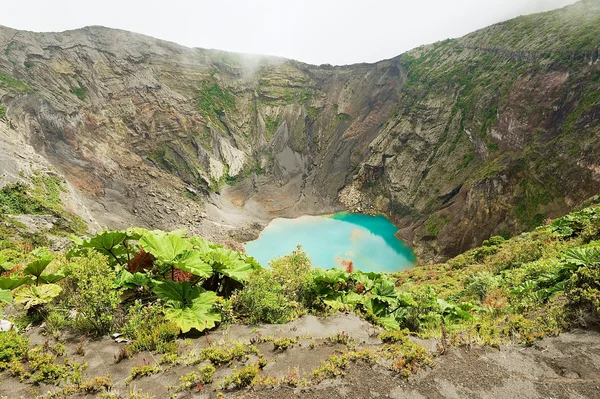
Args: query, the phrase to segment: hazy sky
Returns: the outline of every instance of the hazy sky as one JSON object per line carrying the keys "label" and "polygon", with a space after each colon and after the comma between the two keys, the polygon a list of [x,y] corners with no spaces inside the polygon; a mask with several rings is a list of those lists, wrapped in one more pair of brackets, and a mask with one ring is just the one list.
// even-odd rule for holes
{"label": "hazy sky", "polygon": [[93,0],[23,0],[19,1],[1,1],[0,24],[14,28],[37,31],[61,31],[91,25],[101,25],[141,33],[192,47],[213,48],[238,52],[277,55],[315,64],[344,64],[360,62],[372,62],[395,56],[416,46],[452,37],[458,37],[475,30],[520,15],[561,7],[575,2],[575,0],[340,0],[256,0],[252,1],[232,0]]}

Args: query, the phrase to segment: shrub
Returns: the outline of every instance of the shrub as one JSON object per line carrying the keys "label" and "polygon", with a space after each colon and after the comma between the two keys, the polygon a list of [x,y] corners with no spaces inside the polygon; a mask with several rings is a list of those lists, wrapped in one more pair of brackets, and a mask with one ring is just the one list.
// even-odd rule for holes
{"label": "shrub", "polygon": [[106,257],[90,249],[85,257],[73,258],[66,268],[70,277],[70,283],[67,288],[68,292],[69,302],[75,306],[77,312],[77,316],[83,323],[79,324],[85,329],[89,328],[99,335],[109,332],[113,329],[113,315],[120,302],[119,292],[112,287],[117,275],[109,265]]}
{"label": "shrub", "polygon": [[280,284],[274,280],[271,274],[268,270],[259,270],[252,273],[244,288],[236,293],[238,294],[232,297],[233,308],[239,314],[250,324],[256,324],[262,322],[280,324],[285,323],[293,319],[297,314],[297,308],[293,307],[287,300]]}
{"label": "shrub", "polygon": [[330,356],[326,361],[321,361],[321,366],[313,371],[313,379],[319,382],[323,381],[325,379],[334,378],[340,375],[344,375],[348,364],[349,357],[345,354],[340,356],[334,355]]}
{"label": "shrub", "polygon": [[312,264],[310,259],[299,244],[297,248],[292,253],[276,259],[269,263],[272,273],[273,279],[281,285],[284,294],[289,300],[298,302],[310,308],[314,295],[312,269]]}
{"label": "shrub", "polygon": [[482,301],[490,291],[497,286],[497,279],[489,272],[484,271],[469,277],[466,282],[465,287],[465,292],[475,295]]}
{"label": "shrub", "polygon": [[29,342],[27,338],[20,335],[15,331],[11,331],[5,332],[0,332],[0,362],[9,362],[22,359],[27,353],[29,346]]}
{"label": "shrub", "polygon": [[475,261],[480,262],[481,262],[486,258],[491,255],[497,253],[497,248],[494,246],[483,246],[472,251]]}
{"label": "shrub", "polygon": [[493,236],[486,240],[484,241],[482,245],[486,247],[499,246],[505,241],[505,238],[501,236]]}
{"label": "shrub", "polygon": [[380,353],[385,357],[392,360],[391,369],[398,372],[404,377],[408,377],[412,374],[416,373],[419,369],[433,364],[428,351],[424,348],[408,340],[405,341],[397,344],[385,344]]}
{"label": "shrub", "polygon": [[179,334],[180,330],[178,325],[170,321],[166,320],[162,308],[157,303],[150,306],[144,306],[140,301],[136,301],[128,310],[127,319],[122,331],[125,336],[132,341],[127,347],[127,355],[129,356],[141,351],[156,351],[160,353],[177,353],[177,346],[175,341]]}
{"label": "shrub", "polygon": [[600,314],[600,268],[597,264],[592,266],[582,266],[572,275],[566,291],[567,296],[571,303],[590,310],[596,314]]}

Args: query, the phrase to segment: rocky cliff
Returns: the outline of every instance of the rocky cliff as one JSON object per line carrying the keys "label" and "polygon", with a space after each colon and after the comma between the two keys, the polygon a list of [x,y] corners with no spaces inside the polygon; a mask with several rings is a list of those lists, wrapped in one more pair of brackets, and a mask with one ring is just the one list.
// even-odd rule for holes
{"label": "rocky cliff", "polygon": [[517,18],[460,38],[418,48],[393,59],[377,63],[335,67],[309,65],[290,60],[187,48],[133,33],[93,26],[63,33],[32,33],[0,27],[0,135],[8,145],[0,149],[4,180],[15,180],[23,168],[52,168],[64,176],[89,220],[114,228],[135,224],[163,228],[186,227],[215,239],[243,240],[239,228],[273,217],[325,212],[343,208],[383,213],[401,227],[402,237],[414,246],[423,263],[452,256],[495,234],[513,235],[563,213],[600,190],[600,2],[587,0],[560,10]]}

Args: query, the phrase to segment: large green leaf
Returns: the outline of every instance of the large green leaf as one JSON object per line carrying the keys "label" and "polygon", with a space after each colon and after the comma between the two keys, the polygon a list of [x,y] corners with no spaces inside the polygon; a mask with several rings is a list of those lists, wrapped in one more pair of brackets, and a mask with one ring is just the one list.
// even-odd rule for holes
{"label": "large green leaf", "polygon": [[[216,298],[216,293],[207,291],[194,301],[191,306],[169,307],[165,308],[165,315],[167,319],[177,324],[183,333],[189,332],[193,328],[202,331],[206,329],[210,329],[215,327],[216,323],[221,321],[221,315],[213,310],[212,304]],[[208,300],[209,302],[205,304]]]}
{"label": "large green leaf", "polygon": [[379,274],[372,272],[366,273],[358,270],[353,272],[350,276],[356,283],[363,284],[365,290],[369,291],[373,288],[375,284],[377,279],[379,279]]}
{"label": "large green leaf", "polygon": [[191,243],[183,237],[181,232],[174,232],[166,233],[158,230],[156,231],[149,231],[139,240],[139,244],[145,251],[150,253],[160,262],[171,264],[175,261],[176,257],[182,254],[186,251],[190,251],[193,247]]}
{"label": "large green leaf", "polygon": [[0,269],[4,271],[8,271],[12,269],[15,266],[10,262],[7,260],[9,259],[7,256],[0,254]]}
{"label": "large green leaf", "polygon": [[127,238],[127,234],[123,232],[119,231],[104,231],[101,233],[97,234],[87,241],[84,241],[83,247],[92,248],[96,249],[100,252],[107,252],[111,250],[122,243]]}
{"label": "large green leaf", "polygon": [[39,282],[47,284],[48,283],[54,283],[59,281],[65,278],[66,276],[63,270],[59,270],[57,273],[51,274],[43,274],[39,276]]}
{"label": "large green leaf", "polygon": [[204,290],[198,287],[192,287],[189,282],[184,282],[178,283],[171,280],[165,280],[163,281],[155,281],[152,289],[159,299],[166,303],[180,303],[184,305],[190,305],[192,301],[200,295]]}
{"label": "large green leaf", "polygon": [[386,315],[382,317],[379,317],[378,320],[379,324],[383,326],[385,329],[390,330],[397,330],[401,329],[399,324],[396,320],[393,315]]}
{"label": "large green leaf", "polygon": [[22,285],[33,282],[32,278],[28,276],[24,277],[14,277],[10,278],[6,277],[0,278],[0,289],[11,290],[16,288]]}
{"label": "large green leaf", "polygon": [[207,253],[211,251],[210,244],[210,243],[201,237],[195,236],[189,239],[190,242],[193,246],[195,250],[200,252],[201,253]]}
{"label": "large green leaf", "polygon": [[123,270],[118,276],[114,284],[115,287],[134,288],[144,286],[150,283],[150,279],[143,273],[137,272],[133,274],[126,270]]}
{"label": "large green leaf", "polygon": [[82,239],[72,236],[71,239],[76,246],[67,252],[67,259],[71,259],[73,257],[86,257],[88,249],[92,249],[106,256],[111,265],[124,265],[128,260],[128,251],[125,245],[125,241],[130,237],[125,232],[119,231],[103,231],[88,239]]}
{"label": "large green leaf", "polygon": [[394,283],[390,280],[386,279],[382,279],[379,284],[375,284],[371,292],[373,297],[382,301],[388,304],[393,305],[397,304],[398,293],[395,289]]}
{"label": "large green leaf", "polygon": [[214,270],[237,281],[242,282],[247,281],[252,271],[256,268],[254,264],[248,263],[241,259],[239,253],[225,248],[215,248],[210,254],[211,263]]}
{"label": "large green leaf", "polygon": [[384,315],[389,314],[388,308],[386,304],[378,300],[371,298],[370,298],[366,300],[364,304],[365,308],[372,312],[375,315],[379,317],[386,316]]}
{"label": "large green leaf", "polygon": [[212,304],[217,298],[216,293],[197,287],[192,287],[188,282],[178,283],[168,280],[156,283],[153,290],[158,297],[166,303],[166,317],[177,324],[184,333],[193,328],[202,331],[205,329],[214,327],[216,322],[221,320],[220,314],[214,311]]}
{"label": "large green leaf", "polygon": [[12,303],[13,298],[10,290],[0,289],[0,302],[3,302],[8,304]]}
{"label": "large green leaf", "polygon": [[59,295],[62,290],[61,287],[55,284],[45,284],[40,286],[30,285],[24,286],[14,291],[14,299],[16,303],[24,304],[26,310],[34,306],[49,303],[54,298]]}
{"label": "large green leaf", "polygon": [[46,268],[52,261],[55,257],[51,254],[44,254],[43,256],[35,260],[27,265],[23,273],[27,275],[32,275],[37,277],[41,275]]}
{"label": "large green leaf", "polygon": [[125,234],[127,235],[127,239],[132,240],[138,240],[151,231],[148,230],[143,228],[137,227],[132,227],[125,230]]}
{"label": "large green leaf", "polygon": [[318,268],[314,270],[314,280],[316,284],[323,283],[327,284],[344,283],[346,282],[346,273],[342,270],[337,268],[325,270]]}
{"label": "large green leaf", "polygon": [[211,276],[213,271],[212,267],[202,259],[202,254],[198,251],[195,250],[191,251],[186,251],[175,258],[173,265],[177,268],[203,278],[207,278]]}
{"label": "large green leaf", "polygon": [[595,264],[600,264],[600,247],[595,246],[593,247],[589,247],[573,248],[565,251],[564,257],[565,261],[581,266],[589,266]]}

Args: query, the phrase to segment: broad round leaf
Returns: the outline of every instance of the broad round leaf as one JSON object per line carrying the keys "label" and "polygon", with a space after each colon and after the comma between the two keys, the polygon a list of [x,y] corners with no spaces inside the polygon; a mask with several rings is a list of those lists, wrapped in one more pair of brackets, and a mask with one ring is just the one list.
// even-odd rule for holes
{"label": "broad round leaf", "polygon": [[8,290],[0,289],[0,302],[3,302],[8,304],[12,303],[13,298],[12,297],[11,291]]}
{"label": "broad round leaf", "polygon": [[65,278],[66,276],[63,270],[59,270],[57,273],[51,274],[43,274],[39,276],[39,281],[42,283],[46,283],[46,284],[50,283],[54,283],[59,281]]}
{"label": "broad round leaf", "polygon": [[174,267],[190,273],[198,277],[207,278],[211,276],[213,271],[212,267],[204,261],[200,252],[195,250],[191,251],[187,251],[178,256],[177,257],[174,262]]}
{"label": "broad round leaf", "polygon": [[213,304],[217,297],[216,293],[195,287],[191,288],[189,283],[178,284],[176,286],[169,284],[162,286],[162,294],[172,298],[179,296],[188,295],[185,301],[178,301],[172,300],[168,301],[165,311],[166,318],[175,323],[180,327],[183,333],[187,332],[194,328],[200,331],[214,327],[216,322],[221,322],[221,315],[213,310]]}
{"label": "broad round leaf", "polygon": [[63,288],[55,284],[45,284],[40,286],[30,285],[24,286],[14,291],[14,302],[24,304],[26,310],[32,307],[32,306],[49,303],[54,298],[59,295]]}
{"label": "broad round leaf", "polygon": [[177,232],[166,233],[161,231],[150,231],[139,240],[139,244],[145,251],[150,253],[157,259],[162,262],[170,264],[174,262],[176,257],[193,248],[191,244]]}
{"label": "broad round leaf", "polygon": [[0,278],[0,289],[11,290],[25,284],[30,283],[33,281],[31,277],[27,276],[25,277],[19,277],[7,278],[9,277]]}
{"label": "broad round leaf", "polygon": [[212,261],[212,266],[214,270],[239,282],[247,281],[252,271],[256,269],[252,263],[247,263],[240,259],[240,254],[231,250],[223,248],[216,248],[209,254]]}
{"label": "broad round leaf", "polygon": [[46,254],[40,258],[35,260],[27,265],[23,272],[24,274],[29,275],[39,276],[46,268],[51,262],[54,258],[52,254]]}
{"label": "broad round leaf", "polygon": [[171,280],[167,280],[163,281],[155,282],[154,286],[152,290],[156,294],[158,298],[167,303],[173,302],[174,303],[179,303],[185,306],[191,304],[192,300],[200,295],[204,290],[198,287],[192,287],[189,282],[178,283]]}

